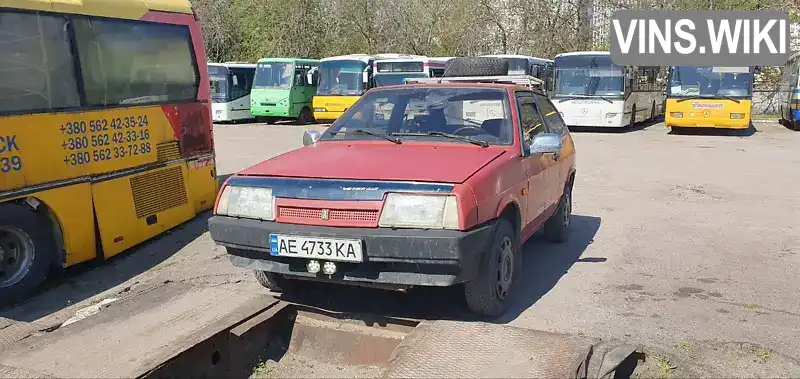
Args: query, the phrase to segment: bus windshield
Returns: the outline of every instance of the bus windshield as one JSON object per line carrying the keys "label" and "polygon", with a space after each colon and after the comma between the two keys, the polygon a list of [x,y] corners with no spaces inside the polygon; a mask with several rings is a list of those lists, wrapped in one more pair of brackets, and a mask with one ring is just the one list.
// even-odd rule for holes
{"label": "bus windshield", "polygon": [[252,88],[280,88],[287,89],[291,87],[294,75],[294,66],[292,63],[280,62],[262,62],[257,64],[257,67]]}
{"label": "bus windshield", "polygon": [[694,96],[707,97],[748,97],[752,95],[752,71],[750,67],[704,67],[680,66],[670,68],[668,94],[672,97],[690,97]]}
{"label": "bus windshield", "polygon": [[362,78],[362,74],[367,67],[367,63],[359,60],[338,60],[334,61],[325,61],[320,63],[319,67],[320,77],[317,95],[339,95],[360,96],[365,92]]}
{"label": "bus windshield", "polygon": [[375,75],[375,80],[378,87],[382,86],[399,85],[404,84],[406,78],[425,78],[429,76],[424,73],[395,73],[391,74],[379,74]]}
{"label": "bus windshield", "polygon": [[624,70],[622,66],[618,66],[612,63],[610,55],[572,55],[555,58],[555,83],[554,96],[622,96],[624,89]]}
{"label": "bus windshield", "polygon": [[212,102],[226,102],[228,97],[229,90],[228,81],[228,77],[229,73],[227,68],[218,66],[210,66],[208,68],[211,91],[211,96]]}

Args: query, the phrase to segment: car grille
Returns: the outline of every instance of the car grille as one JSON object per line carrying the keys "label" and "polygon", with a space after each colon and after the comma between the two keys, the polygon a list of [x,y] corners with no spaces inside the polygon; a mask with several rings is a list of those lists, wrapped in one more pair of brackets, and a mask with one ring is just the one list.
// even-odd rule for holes
{"label": "car grille", "polygon": [[[378,221],[378,210],[353,210],[329,209],[327,220],[332,221],[368,222],[373,223]],[[279,218],[315,220],[323,220],[323,208],[291,207],[293,206],[279,206]]]}

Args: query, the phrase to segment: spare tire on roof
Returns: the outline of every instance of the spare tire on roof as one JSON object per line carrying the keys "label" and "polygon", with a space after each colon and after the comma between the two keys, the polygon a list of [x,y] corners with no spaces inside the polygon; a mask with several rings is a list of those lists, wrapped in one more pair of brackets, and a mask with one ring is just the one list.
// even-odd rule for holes
{"label": "spare tire on roof", "polygon": [[501,58],[491,57],[461,57],[451,59],[446,63],[445,68],[444,77],[458,77],[481,76],[501,76],[508,75],[509,65],[507,61]]}

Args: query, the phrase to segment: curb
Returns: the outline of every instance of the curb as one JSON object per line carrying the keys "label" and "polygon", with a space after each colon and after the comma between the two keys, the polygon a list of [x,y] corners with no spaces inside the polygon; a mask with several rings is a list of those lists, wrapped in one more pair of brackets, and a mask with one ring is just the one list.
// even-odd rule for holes
{"label": "curb", "polygon": [[751,122],[754,123],[779,123],[779,119],[751,119]]}

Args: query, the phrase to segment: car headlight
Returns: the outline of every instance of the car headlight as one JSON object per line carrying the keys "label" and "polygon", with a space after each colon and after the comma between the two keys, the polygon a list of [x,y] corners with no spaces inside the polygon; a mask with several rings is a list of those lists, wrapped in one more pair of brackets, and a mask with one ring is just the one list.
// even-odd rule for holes
{"label": "car headlight", "polygon": [[264,220],[271,221],[275,219],[275,199],[270,188],[226,186],[223,191],[218,202],[215,210],[215,214],[229,216]]}
{"label": "car headlight", "polygon": [[389,193],[386,198],[379,222],[379,227],[415,228],[438,229],[458,229],[458,208],[456,196],[413,194]]}

